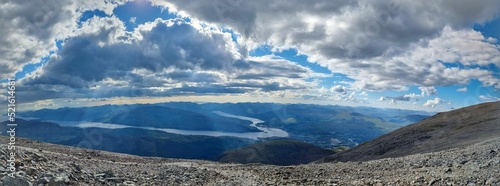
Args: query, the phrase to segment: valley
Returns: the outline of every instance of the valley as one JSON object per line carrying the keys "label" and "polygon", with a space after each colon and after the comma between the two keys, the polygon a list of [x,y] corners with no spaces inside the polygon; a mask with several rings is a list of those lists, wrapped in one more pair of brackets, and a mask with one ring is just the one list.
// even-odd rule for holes
{"label": "valley", "polygon": [[[381,114],[384,110],[373,108],[363,108],[361,113],[355,112],[356,108],[337,106],[329,106],[294,104],[254,103],[239,103],[235,104],[223,103],[168,102],[155,104],[109,105],[73,108],[45,109],[19,113],[18,126],[18,136],[46,142],[85,148],[145,156],[210,160],[214,161],[219,159],[226,151],[248,146],[256,143],[279,139],[286,140],[295,140],[305,142],[321,148],[330,149],[342,146],[351,147],[384,134],[407,124],[403,122],[389,122],[394,116]],[[432,114],[414,111],[401,111],[409,115]],[[7,130],[3,124],[0,130]],[[383,117],[372,117],[378,115]]]}
{"label": "valley", "polygon": [[[4,176],[8,173],[6,168],[0,169],[0,183],[4,185],[32,185],[36,183],[54,185],[195,185],[496,185],[500,183],[500,135],[499,124],[500,102],[482,104],[435,115],[429,118],[383,135],[346,151],[331,152],[300,141],[274,140],[263,142],[252,142],[252,145],[227,151],[219,162],[197,160],[147,157],[45,143],[24,138],[18,138],[16,171],[14,177]],[[63,138],[72,139],[67,133],[62,133],[58,125],[39,121],[40,128],[33,131],[25,131],[40,137],[52,133]],[[158,136],[160,131],[142,130],[118,129],[107,131],[104,139],[111,138],[110,134],[125,134],[125,130],[129,132],[128,136]],[[6,145],[0,145],[0,161],[4,166],[9,158]],[[302,164],[305,158],[316,159],[322,156],[327,158],[307,164]],[[177,147],[166,143],[161,147],[172,151]],[[206,138],[196,148],[203,148],[211,138]],[[126,142],[119,148],[132,147],[136,144]],[[147,146],[151,150],[161,150],[158,146]],[[24,125],[25,121],[18,128],[31,129]],[[267,165],[260,163],[288,165],[284,166]],[[84,130],[74,126],[72,130]],[[8,137],[0,137],[3,142]],[[186,146],[188,140],[181,144]]]}

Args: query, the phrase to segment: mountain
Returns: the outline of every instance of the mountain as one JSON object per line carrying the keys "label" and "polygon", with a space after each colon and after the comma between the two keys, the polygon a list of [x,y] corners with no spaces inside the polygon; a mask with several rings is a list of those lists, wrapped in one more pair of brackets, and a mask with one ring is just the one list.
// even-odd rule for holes
{"label": "mountain", "polygon": [[362,106],[358,107],[333,106],[328,106],[328,108],[338,110],[342,110],[359,113],[364,115],[373,117],[377,118],[393,123],[404,126],[410,124],[420,121],[431,116],[436,113],[423,111],[407,110],[402,109],[380,108],[366,107]]}
{"label": "mountain", "polygon": [[323,148],[333,148],[339,146],[354,146],[365,141],[373,139],[381,135],[401,127],[401,125],[385,121],[384,119],[370,116],[348,110],[337,108],[333,108],[329,106],[311,105],[299,104],[292,104],[288,105],[283,105],[275,110],[257,113],[251,116],[267,121],[263,125],[268,127],[279,128],[288,132],[293,139],[311,143]]}
{"label": "mountain", "polygon": [[[21,138],[16,138],[16,145],[15,156],[11,156],[7,143],[0,143],[0,185],[11,186],[50,185],[193,185],[496,185],[500,184],[500,178],[498,172],[500,168],[500,137],[465,147],[438,152],[411,155],[397,158],[392,158],[363,162],[337,162],[318,164],[310,164],[291,166],[279,166],[259,164],[230,164],[215,162],[195,160],[160,158],[138,156],[57,145]],[[5,142],[9,141],[8,137],[0,136],[0,141]],[[10,166],[10,162],[13,162],[14,172]]]}
{"label": "mountain", "polygon": [[[21,117],[36,118],[46,121],[51,121],[63,125],[75,125],[82,122],[92,122],[142,127],[196,131],[206,131],[223,132],[237,134],[249,132],[263,132],[261,128],[279,129],[288,133],[290,139],[307,142],[323,148],[334,148],[340,146],[347,146],[351,147],[374,138],[401,127],[412,121],[428,117],[425,112],[394,109],[390,110],[377,108],[361,107],[330,106],[306,104],[249,103],[204,103],[182,102],[165,102],[167,103],[146,104],[109,105],[73,108],[44,109],[18,113]],[[225,117],[215,113],[219,112],[258,119],[265,122],[257,124],[261,129],[251,126],[248,120]]]}
{"label": "mountain", "polygon": [[332,154],[335,153],[330,150],[321,148],[304,142],[292,140],[272,140],[270,141],[258,143],[245,147],[227,151],[218,160],[219,162],[234,163],[257,163],[277,165],[291,165],[306,164]]}
{"label": "mountain", "polygon": [[228,132],[260,132],[257,128],[250,126],[251,122],[232,118],[222,117],[208,110],[204,110],[193,103],[174,103],[166,104],[177,108],[166,107],[165,104],[153,105],[147,104],[125,105],[108,105],[91,107],[71,108],[45,109],[20,113],[24,117],[36,118],[53,121],[74,121],[79,122],[83,121],[98,122],[134,126],[191,130],[223,131]]}
{"label": "mountain", "polygon": [[[232,104],[226,103],[222,104],[216,103],[205,103],[200,106],[208,110],[219,110],[227,113],[257,118],[264,121],[261,126],[276,128],[287,131],[290,135],[291,139],[307,142],[323,148],[334,148],[340,146],[354,146],[365,141],[370,140],[405,125],[404,123],[389,122],[395,115],[385,113],[387,109],[363,107],[358,113],[357,107],[305,104],[289,104],[267,103],[240,103]],[[403,110],[397,110],[398,113],[409,114],[425,114],[426,112]]]}
{"label": "mountain", "polygon": [[439,113],[431,117],[416,123],[407,126],[386,134],[341,153],[333,155],[322,160],[321,162],[344,161],[363,161],[394,157],[399,157],[416,154],[441,151],[456,148],[461,148],[500,137],[500,102],[490,102],[463,108],[447,112]]}
{"label": "mountain", "polygon": [[[61,126],[56,123],[37,120],[28,120],[17,119],[16,136],[52,143],[92,149],[131,154],[134,155],[158,157],[213,160],[217,160],[222,153],[228,150],[246,146],[256,142],[249,139],[230,137],[217,137],[190,135],[181,135],[168,133],[161,131],[132,128],[109,129],[101,128],[81,128],[69,126]],[[8,131],[7,122],[2,122],[0,126],[0,131]],[[0,135],[10,135],[5,132]]]}
{"label": "mountain", "polygon": [[154,105],[142,105],[127,111],[118,114],[108,120],[102,121],[105,123],[113,123],[134,126],[144,126],[160,128],[166,128],[188,130],[221,131],[232,132],[260,132],[257,128],[250,126],[251,122],[237,119],[220,116],[210,112],[203,114],[196,112]]}
{"label": "mountain", "polygon": [[43,109],[32,111],[20,112],[19,115],[23,117],[39,118],[40,119],[58,121],[91,121],[98,122],[109,118],[117,114],[129,109],[135,106],[131,105],[122,106],[112,105],[104,105],[102,106],[85,107],[77,108],[70,108],[66,107],[55,109]]}

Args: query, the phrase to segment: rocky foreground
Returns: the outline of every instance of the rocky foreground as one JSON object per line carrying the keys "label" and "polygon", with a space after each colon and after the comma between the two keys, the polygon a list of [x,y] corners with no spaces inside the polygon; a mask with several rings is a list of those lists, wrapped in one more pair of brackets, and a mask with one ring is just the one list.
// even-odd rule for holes
{"label": "rocky foreground", "polygon": [[[2,166],[0,168],[1,181],[0,185],[13,185],[17,186],[30,185],[500,185],[500,138],[491,139],[472,146],[444,151],[362,162],[330,163],[301,165],[297,166],[275,166],[256,164],[228,164],[203,161],[156,158],[150,158],[70,147],[45,143],[24,139],[17,139],[16,155],[14,179],[9,176],[8,162],[10,155],[6,145],[1,145],[0,156]],[[3,143],[8,139],[2,137]]]}

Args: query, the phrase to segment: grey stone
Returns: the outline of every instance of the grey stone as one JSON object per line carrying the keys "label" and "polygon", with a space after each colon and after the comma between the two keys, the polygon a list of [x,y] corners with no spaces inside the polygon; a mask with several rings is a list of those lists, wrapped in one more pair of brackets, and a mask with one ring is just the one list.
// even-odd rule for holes
{"label": "grey stone", "polygon": [[26,171],[27,174],[30,175],[34,175],[37,171],[37,169],[33,167],[29,167]]}
{"label": "grey stone", "polygon": [[3,185],[8,186],[31,186],[34,185],[25,178],[13,178],[9,176],[5,177],[4,177],[2,186]]}

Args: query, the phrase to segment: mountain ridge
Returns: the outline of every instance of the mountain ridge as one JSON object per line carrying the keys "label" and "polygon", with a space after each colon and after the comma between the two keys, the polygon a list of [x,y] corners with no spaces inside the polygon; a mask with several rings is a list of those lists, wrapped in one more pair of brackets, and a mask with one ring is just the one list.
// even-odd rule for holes
{"label": "mountain ridge", "polygon": [[500,136],[500,102],[490,102],[462,108],[447,112],[442,112],[421,121],[396,130],[392,132],[385,134],[377,138],[359,145],[344,152],[325,158],[318,162],[347,161],[362,161],[378,159],[399,157],[414,154],[440,151],[468,146],[479,142],[484,141]]}

